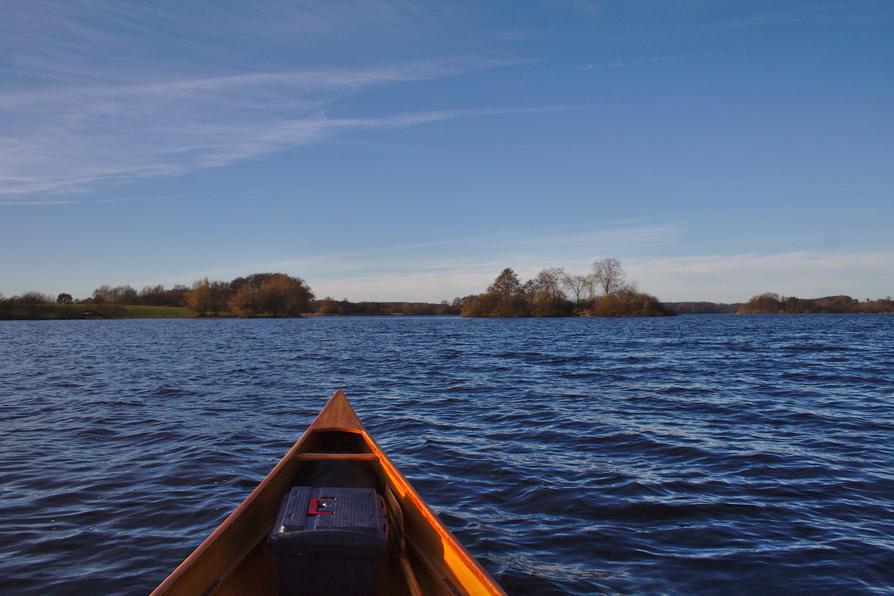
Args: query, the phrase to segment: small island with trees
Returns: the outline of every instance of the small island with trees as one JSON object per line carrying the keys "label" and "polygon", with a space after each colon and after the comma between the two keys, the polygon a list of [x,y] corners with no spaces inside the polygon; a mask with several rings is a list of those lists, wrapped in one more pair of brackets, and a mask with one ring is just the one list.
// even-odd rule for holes
{"label": "small island with trees", "polygon": [[743,303],[683,302],[663,303],[626,282],[626,275],[618,259],[606,258],[595,261],[587,274],[570,274],[559,268],[542,269],[533,279],[523,282],[512,268],[504,269],[485,292],[438,303],[418,302],[353,302],[325,297],[319,300],[303,279],[282,273],[256,273],[227,281],[198,280],[192,286],[178,285],[168,289],[161,285],[144,287],[140,292],[128,285],[118,286],[101,285],[88,298],[76,299],[68,292],[59,293],[55,298],[39,292],[29,292],[7,298],[0,295],[0,320],[227,317],[458,315],[465,317],[513,318],[522,317],[653,317],[685,314],[894,313],[894,299],[860,300],[842,295],[811,299],[784,297],[771,293],[760,294]]}
{"label": "small island with trees", "polygon": [[461,315],[468,317],[556,317],[579,316],[670,316],[675,314],[654,297],[638,291],[631,285],[625,283],[625,274],[619,260],[612,258],[595,261],[591,272],[585,275],[569,274],[560,268],[544,268],[536,277],[523,283],[513,269],[507,268],[502,271],[485,293],[462,299]]}

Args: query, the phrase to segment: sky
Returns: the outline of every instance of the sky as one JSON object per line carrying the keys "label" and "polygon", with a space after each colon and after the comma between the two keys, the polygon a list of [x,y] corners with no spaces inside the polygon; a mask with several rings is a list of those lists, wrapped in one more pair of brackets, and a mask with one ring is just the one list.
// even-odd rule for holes
{"label": "sky", "polygon": [[697,0],[476,2],[238,2],[125,2],[0,0],[0,292],[8,296],[31,290],[87,297],[100,284],[169,285],[273,270],[303,277],[320,298],[439,301],[482,291],[505,266],[528,278],[547,266],[584,274],[596,258],[617,257],[636,286],[665,300],[741,301],[766,290],[805,298],[844,293],[862,299],[894,295],[894,3],[884,0],[825,2]]}

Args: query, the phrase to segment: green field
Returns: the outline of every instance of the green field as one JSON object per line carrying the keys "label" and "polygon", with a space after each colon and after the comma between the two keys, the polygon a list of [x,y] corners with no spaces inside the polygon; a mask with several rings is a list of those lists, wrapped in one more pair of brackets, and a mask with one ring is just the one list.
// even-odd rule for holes
{"label": "green field", "polygon": [[78,304],[65,305],[55,304],[40,304],[30,307],[17,305],[8,312],[0,312],[0,318],[13,319],[90,319],[155,318],[195,318],[197,313],[187,307],[119,305]]}

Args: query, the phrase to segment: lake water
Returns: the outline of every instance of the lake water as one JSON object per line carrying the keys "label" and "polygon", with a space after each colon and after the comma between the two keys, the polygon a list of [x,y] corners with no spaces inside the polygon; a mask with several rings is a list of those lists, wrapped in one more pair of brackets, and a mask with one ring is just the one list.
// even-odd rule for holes
{"label": "lake water", "polygon": [[894,316],[808,315],[803,316],[691,316],[657,319],[471,320],[452,318],[316,318],[285,320],[147,320],[0,322],[0,593],[145,593],[152,589],[239,503],[294,442],[334,390],[342,386],[371,433],[457,537],[510,593],[894,592]]}

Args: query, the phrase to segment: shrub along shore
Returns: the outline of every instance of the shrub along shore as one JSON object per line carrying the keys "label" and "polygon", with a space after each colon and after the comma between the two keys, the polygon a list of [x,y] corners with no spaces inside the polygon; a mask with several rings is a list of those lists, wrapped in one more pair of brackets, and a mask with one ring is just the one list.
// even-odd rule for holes
{"label": "shrub along shore", "polygon": [[0,320],[233,317],[456,315],[475,317],[667,316],[678,314],[717,313],[760,314],[834,313],[894,313],[894,301],[890,298],[860,301],[848,296],[803,299],[767,293],[756,296],[745,303],[680,302],[664,303],[626,283],[624,271],[617,259],[602,259],[593,264],[592,271],[584,275],[569,274],[559,268],[544,269],[536,277],[523,283],[511,267],[503,270],[485,292],[438,303],[412,302],[353,302],[328,298],[317,299],[308,285],[300,278],[280,273],[260,273],[237,278],[229,282],[201,280],[189,287],[181,284],[168,289],[161,285],[145,287],[139,292],[129,286],[100,286],[88,297],[80,300],[64,292],[55,297],[35,292],[5,298],[0,294]]}

